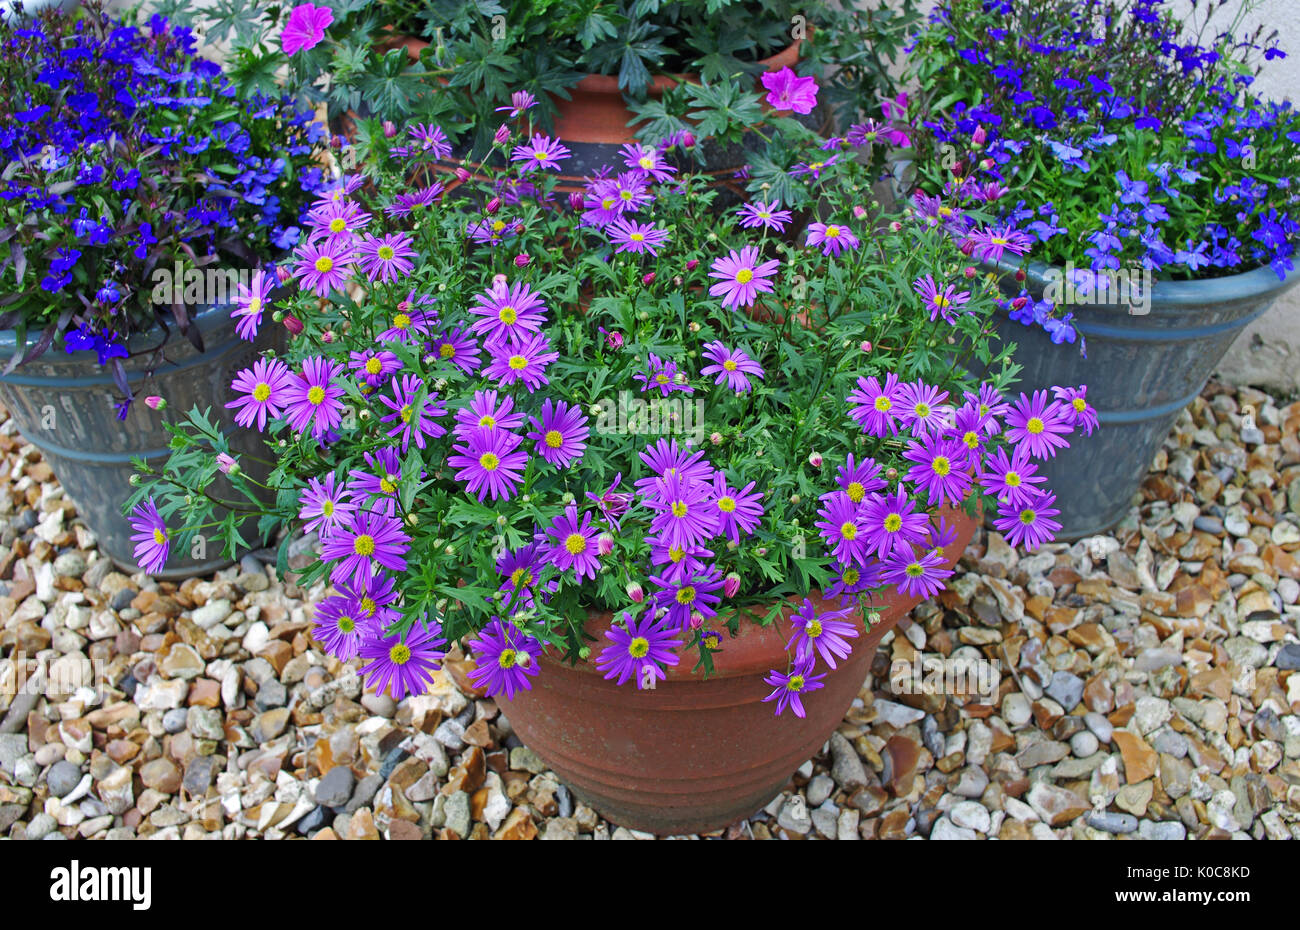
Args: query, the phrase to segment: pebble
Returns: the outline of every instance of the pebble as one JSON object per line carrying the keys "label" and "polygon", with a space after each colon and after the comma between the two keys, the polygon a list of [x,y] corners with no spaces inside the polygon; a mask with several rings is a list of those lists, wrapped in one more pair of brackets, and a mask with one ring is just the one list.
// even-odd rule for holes
{"label": "pebble", "polygon": [[[351,799],[355,785],[355,779],[349,767],[340,765],[333,768],[320,779],[315,790],[315,802],[323,807],[336,808],[343,807]],[[364,803],[369,803],[369,797]]]}
{"label": "pebble", "polygon": [[1099,750],[1099,738],[1093,733],[1086,730],[1075,734],[1070,740],[1071,751],[1076,757],[1083,758],[1091,756]]}
{"label": "pebble", "polygon": [[80,783],[82,776],[78,767],[67,761],[58,761],[52,766],[47,774],[46,779],[51,795],[62,798],[71,793]]}

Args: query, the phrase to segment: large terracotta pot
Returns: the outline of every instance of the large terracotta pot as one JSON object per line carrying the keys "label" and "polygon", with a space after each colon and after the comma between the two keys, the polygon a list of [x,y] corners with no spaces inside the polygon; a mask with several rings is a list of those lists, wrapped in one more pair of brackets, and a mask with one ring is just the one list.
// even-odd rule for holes
{"label": "large terracotta pot", "polygon": [[[592,659],[572,666],[553,655],[544,656],[532,688],[502,706],[517,735],[549,765],[578,796],[615,824],[666,835],[706,832],[724,827],[759,810],[780,791],[796,768],[819,751],[864,684],[878,642],[920,601],[891,590],[878,600],[879,618],[866,635],[857,637],[850,658],[826,676],[824,688],[805,696],[806,719],[774,714],[774,704],[762,700],[772,689],[762,681],[769,670],[787,668],[788,616],[796,604],[783,611],[782,622],[766,627],[743,621],[737,637],[726,637],[714,656],[715,673],[707,679],[693,671],[689,653],[654,690],[638,691],[631,682],[621,687],[603,678],[593,665],[612,615],[592,614],[586,629],[600,640],[592,644]],[[944,511],[959,533],[949,553],[954,564],[975,532],[977,522],[958,511]],[[835,605],[814,596],[813,603],[831,610]],[[862,616],[855,618],[861,632]]]}

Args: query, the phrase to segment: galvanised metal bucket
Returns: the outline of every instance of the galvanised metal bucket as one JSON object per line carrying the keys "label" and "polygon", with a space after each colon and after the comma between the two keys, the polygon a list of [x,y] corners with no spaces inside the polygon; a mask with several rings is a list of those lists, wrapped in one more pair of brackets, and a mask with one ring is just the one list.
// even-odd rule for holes
{"label": "galvanised metal bucket", "polygon": [[[283,342],[283,329],[265,324],[256,344],[237,337],[229,306],[215,306],[191,315],[202,336],[206,351],[200,353],[174,326],[161,354],[146,351],[164,342],[162,329],[133,336],[129,351],[142,354],[123,361],[135,398],[125,421],[118,421],[114,404],[121,397],[108,370],[99,365],[94,351],[67,353],[57,346],[0,379],[0,402],[11,414],[24,438],[40,449],[104,553],[129,572],[136,572],[130,524],[120,509],[131,494],[132,456],[142,458],[159,468],[168,458],[170,436],[163,426],[164,420],[181,421],[192,407],[211,408],[211,416],[231,437],[232,453],[268,457],[260,435],[236,426],[224,405],[231,396],[229,387],[237,372],[253,363],[261,350]],[[160,578],[181,578],[210,573],[232,564],[221,556],[221,543],[213,535],[185,552],[174,550]],[[0,359],[8,360],[17,348],[14,331],[0,331]],[[154,393],[167,399],[166,411],[150,410],[142,399]],[[226,484],[215,482],[212,487],[217,496],[243,499]],[[246,462],[246,471],[262,480],[255,463]]]}
{"label": "galvanised metal bucket", "polygon": [[[1146,313],[1132,312],[1128,303],[1070,305],[1079,334],[1086,340],[1087,358],[1082,357],[1079,345],[1055,345],[1039,326],[1028,327],[1000,315],[996,324],[1001,338],[1018,344],[1014,360],[1023,366],[1015,391],[1088,384],[1088,399],[1098,411],[1101,428],[1090,437],[1072,436],[1070,447],[1038,467],[1057,497],[1062,539],[1078,539],[1108,530],[1125,516],[1155,456],[1180,411],[1197,397],[1214,369],[1244,326],[1267,310],[1278,296],[1300,281],[1300,270],[1290,271],[1283,282],[1269,266],[1240,274],[1194,281],[1151,281]],[[1024,285],[1014,282],[1015,264],[997,264],[1005,292],[1016,295],[1023,286],[1040,299],[1050,280],[1060,280],[1061,271],[1039,263],[1028,265]]]}

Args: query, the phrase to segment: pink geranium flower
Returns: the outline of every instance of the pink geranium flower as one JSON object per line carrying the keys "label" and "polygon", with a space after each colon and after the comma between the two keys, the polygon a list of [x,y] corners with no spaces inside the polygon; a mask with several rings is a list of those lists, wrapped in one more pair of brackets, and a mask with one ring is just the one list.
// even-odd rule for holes
{"label": "pink geranium flower", "polygon": [[333,22],[334,12],[326,6],[316,7],[311,2],[298,5],[292,10],[282,33],[282,47],[285,54],[291,56],[300,50],[313,48],[323,40],[325,29]]}
{"label": "pink geranium flower", "polygon": [[778,71],[765,73],[761,79],[764,87],[769,91],[765,102],[777,110],[791,110],[799,114],[808,114],[816,107],[818,88],[815,77],[798,77],[791,68],[785,67]]}

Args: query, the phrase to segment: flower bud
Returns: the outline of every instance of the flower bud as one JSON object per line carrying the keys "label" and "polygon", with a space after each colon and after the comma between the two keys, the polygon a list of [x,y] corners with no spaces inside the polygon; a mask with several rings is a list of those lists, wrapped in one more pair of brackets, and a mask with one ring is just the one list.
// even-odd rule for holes
{"label": "flower bud", "polygon": [[569,504],[574,503],[576,499],[575,495],[571,492],[565,492],[562,496],[562,503],[567,506]]}
{"label": "flower bud", "polygon": [[283,321],[285,328],[293,335],[299,335],[303,330],[303,322],[291,314],[285,314]]}
{"label": "flower bud", "polygon": [[980,163],[980,167],[985,170],[989,170],[992,169],[995,163],[993,159],[989,158],[985,158]]}
{"label": "flower bud", "polygon": [[818,451],[814,451],[809,454],[808,460],[809,464],[814,467],[819,468],[823,465],[823,457]]}
{"label": "flower bud", "polygon": [[1027,298],[1022,296],[1012,300],[1011,305],[1015,310],[1019,310],[1023,308],[1027,302]]}
{"label": "flower bud", "polygon": [[395,137],[398,131],[396,125],[390,120],[384,120],[382,124],[382,130],[385,137],[390,139]]}
{"label": "flower bud", "polygon": [[579,648],[578,654],[580,659],[585,660],[589,658],[591,654],[591,648],[585,645]]}
{"label": "flower bud", "polygon": [[960,249],[961,253],[969,257],[972,255],[974,250],[975,244],[974,240],[968,239],[961,244]]}
{"label": "flower bud", "polygon": [[606,342],[608,347],[615,350],[621,349],[624,344],[624,338],[620,331],[614,331],[608,333],[606,337]]}
{"label": "flower bud", "polygon": [[758,547],[756,550],[756,554],[760,557],[765,557],[769,551],[767,547]]}
{"label": "flower bud", "polygon": [[1017,269],[1014,275],[1015,280],[1018,282],[1023,282],[1026,277],[1025,271],[1022,269]]}
{"label": "flower bud", "polygon": [[335,340],[335,336],[332,330],[327,330],[321,334],[321,341],[326,344],[332,344]]}
{"label": "flower bud", "polygon": [[972,137],[973,144],[977,147],[983,146],[987,139],[987,134],[985,128],[981,125],[976,127],[976,129]]}
{"label": "flower bud", "polygon": [[522,268],[528,266],[531,261],[531,257],[526,253],[520,253],[514,257],[514,263],[517,267]]}
{"label": "flower bud", "polygon": [[606,532],[599,535],[597,539],[598,554],[601,556],[608,556],[613,550],[615,541],[613,535]]}
{"label": "flower bud", "polygon": [[868,340],[864,340],[860,345],[860,348],[863,353],[868,353],[872,352],[873,348],[873,344]]}
{"label": "flower bud", "polygon": [[167,403],[163,397],[156,395],[150,395],[145,398],[144,402],[150,409],[160,411],[166,409]]}
{"label": "flower bud", "polygon": [[417,525],[419,521],[418,513],[412,512],[406,515],[406,521],[408,525],[413,526]]}
{"label": "flower bud", "polygon": [[490,215],[499,211],[502,201],[497,197],[492,197],[487,203],[485,207],[485,212]]}
{"label": "flower bud", "polygon": [[854,206],[853,211],[854,216],[859,219],[864,219],[867,215],[867,211],[865,207],[860,204]]}
{"label": "flower bud", "polygon": [[689,271],[694,270],[698,266],[699,262],[697,259],[691,259],[686,262],[686,269]]}
{"label": "flower bud", "polygon": [[890,223],[889,227],[891,231],[896,233],[902,230],[902,223],[896,220]]}
{"label": "flower bud", "polygon": [[709,439],[712,445],[716,446],[721,444],[723,440],[723,436],[720,433],[716,432],[711,433]]}
{"label": "flower bud", "polygon": [[494,135],[494,142],[499,145],[505,144],[509,138],[509,127],[504,123],[499,126]]}
{"label": "flower bud", "polygon": [[692,148],[696,143],[696,139],[692,132],[684,131],[680,137],[682,148]]}
{"label": "flower bud", "polygon": [[290,269],[283,265],[278,265],[275,269],[276,276],[281,284],[286,284],[292,277],[292,273]]}
{"label": "flower bud", "polygon": [[727,598],[735,597],[740,587],[741,579],[740,575],[734,571],[727,574],[724,579],[724,593]]}
{"label": "flower bud", "polygon": [[637,582],[633,581],[628,583],[625,590],[630,599],[636,603],[642,603],[645,596],[643,586]]}
{"label": "flower bud", "polygon": [[216,458],[218,467],[222,474],[230,474],[239,472],[237,463],[233,457],[226,453],[219,453]]}
{"label": "flower bud", "polygon": [[141,475],[134,473],[130,475],[128,481],[131,486],[139,486],[141,479]]}
{"label": "flower bud", "polygon": [[654,282],[656,275],[653,271],[643,276],[642,280],[643,286],[648,286]]}
{"label": "flower bud", "polygon": [[972,266],[967,265],[963,270],[964,277],[968,279],[972,279],[977,275],[977,270]]}
{"label": "flower bud", "polygon": [[698,629],[703,625],[704,618],[701,612],[697,610],[692,610],[690,615],[689,622],[691,629]]}
{"label": "flower bud", "polygon": [[462,166],[458,166],[455,170],[454,174],[460,183],[465,183],[469,181],[472,176],[470,171],[466,168]]}
{"label": "flower bud", "polygon": [[599,403],[595,403],[588,407],[588,414],[593,417],[599,417],[603,409]]}
{"label": "flower bud", "polygon": [[[791,495],[789,500],[792,505],[797,505],[801,503],[802,498],[800,494],[796,493]],[[796,525],[798,525],[798,520],[791,521]]]}
{"label": "flower bud", "polygon": [[572,210],[582,210],[584,201],[583,197],[579,192],[571,192],[569,195],[569,203]]}
{"label": "flower bud", "polygon": [[697,321],[693,320],[688,324],[689,331],[694,334],[700,332],[701,328],[701,324]]}
{"label": "flower bud", "polygon": [[890,481],[897,479],[898,475],[897,468],[891,467],[886,470],[885,475],[886,479]]}

